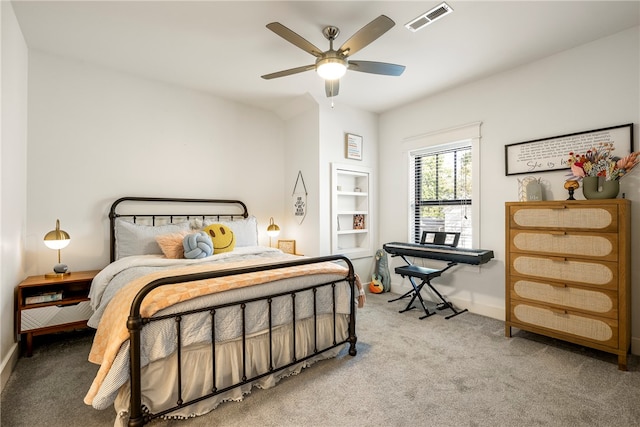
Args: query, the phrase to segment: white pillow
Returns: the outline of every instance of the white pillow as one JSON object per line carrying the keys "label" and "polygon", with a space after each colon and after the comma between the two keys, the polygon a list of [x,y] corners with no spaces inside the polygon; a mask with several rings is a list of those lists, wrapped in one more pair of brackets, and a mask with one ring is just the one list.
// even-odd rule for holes
{"label": "white pillow", "polygon": [[225,225],[231,229],[235,238],[235,247],[258,246],[258,239],[257,220],[254,216],[250,216],[246,219],[228,220],[216,220],[207,218],[204,222],[204,227],[217,223]]}
{"label": "white pillow", "polygon": [[172,233],[177,233],[190,230],[189,222],[186,222],[156,226],[144,225],[135,224],[131,222],[118,218],[115,224],[116,252],[115,256],[116,260],[128,256],[154,254],[162,254],[162,251],[155,238],[160,235]]}

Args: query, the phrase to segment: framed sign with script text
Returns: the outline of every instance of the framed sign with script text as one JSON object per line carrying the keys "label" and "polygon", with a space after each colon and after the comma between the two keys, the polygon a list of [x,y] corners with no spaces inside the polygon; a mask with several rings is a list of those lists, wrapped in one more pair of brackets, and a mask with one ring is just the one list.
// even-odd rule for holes
{"label": "framed sign with script text", "polygon": [[596,148],[600,143],[611,143],[614,147],[613,155],[621,158],[633,152],[633,123],[617,126],[581,132],[505,145],[505,175],[527,174],[564,169],[569,169],[568,160],[570,152],[583,153],[592,148]]}

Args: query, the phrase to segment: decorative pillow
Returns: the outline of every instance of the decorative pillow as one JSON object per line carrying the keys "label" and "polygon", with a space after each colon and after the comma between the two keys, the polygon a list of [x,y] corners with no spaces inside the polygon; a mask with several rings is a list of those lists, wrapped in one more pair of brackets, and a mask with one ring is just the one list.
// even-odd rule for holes
{"label": "decorative pillow", "polygon": [[234,235],[235,239],[235,244],[237,247],[256,246],[258,245],[258,240],[257,219],[253,216],[250,217],[231,221],[216,221],[208,219],[205,219],[204,223],[205,227],[214,224],[221,224],[230,228]]}
{"label": "decorative pillow", "polygon": [[175,259],[180,259],[185,257],[184,254],[183,239],[184,241],[185,236],[189,234],[189,231],[182,231],[182,232],[156,236],[155,239],[160,247],[162,252],[166,258]]}
{"label": "decorative pillow", "polygon": [[210,236],[213,244],[213,251],[215,254],[233,251],[236,244],[234,233],[229,227],[221,223],[215,223],[204,228],[203,231]]}
{"label": "decorative pillow", "polygon": [[184,231],[189,231],[189,223],[187,222],[157,226],[143,225],[135,224],[131,222],[118,218],[115,224],[116,250],[116,259],[120,259],[127,256],[153,254],[162,254],[162,251],[155,239],[156,236]]}
{"label": "decorative pillow", "polygon": [[184,237],[183,241],[184,257],[190,259],[204,258],[213,254],[213,245],[212,240],[207,233],[203,231],[199,231],[199,232],[188,234]]}

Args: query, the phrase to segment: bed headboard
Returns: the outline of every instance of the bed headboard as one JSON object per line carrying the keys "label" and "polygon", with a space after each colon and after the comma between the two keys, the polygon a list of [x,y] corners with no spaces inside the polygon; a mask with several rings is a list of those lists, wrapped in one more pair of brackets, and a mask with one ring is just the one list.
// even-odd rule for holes
{"label": "bed headboard", "polygon": [[120,218],[135,224],[139,224],[155,226],[170,224],[198,219],[230,220],[245,219],[249,216],[246,205],[242,201],[236,200],[211,199],[173,198],[146,197],[123,197],[112,203],[109,214],[110,222],[110,261],[113,262],[116,258],[116,220]]}

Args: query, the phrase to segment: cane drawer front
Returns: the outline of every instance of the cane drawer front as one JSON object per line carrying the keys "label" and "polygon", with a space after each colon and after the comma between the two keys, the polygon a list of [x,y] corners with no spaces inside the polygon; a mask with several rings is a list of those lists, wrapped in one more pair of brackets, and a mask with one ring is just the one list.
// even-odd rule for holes
{"label": "cane drawer front", "polygon": [[563,230],[582,230],[606,232],[618,232],[618,205],[604,205],[574,206],[562,204],[554,204],[552,205],[539,205],[535,207],[515,206],[510,206],[510,228],[537,228]]}
{"label": "cane drawer front", "polygon": [[618,235],[614,233],[594,233],[557,231],[524,230],[512,229],[510,236],[510,252],[527,252],[557,256],[580,257],[611,261],[618,261]]}
{"label": "cane drawer front", "polygon": [[511,311],[511,316],[514,326],[522,326],[535,332],[546,332],[550,336],[556,336],[571,341],[576,341],[576,338],[614,349],[618,348],[618,320],[601,317],[593,317],[582,313],[569,310],[561,310],[546,306],[529,303],[514,301]]}
{"label": "cane drawer front", "polygon": [[511,278],[511,296],[513,305],[518,302],[528,302],[542,304],[559,309],[573,310],[596,316],[602,316],[614,319],[618,319],[618,292],[611,290],[603,290],[581,287],[565,284],[517,278]]}
{"label": "cane drawer front", "polygon": [[75,305],[57,306],[48,306],[26,309],[21,311],[20,333],[30,332],[29,331],[71,323],[86,321],[92,314],[92,310],[90,305],[90,301],[83,301]]}
{"label": "cane drawer front", "polygon": [[561,257],[547,257],[535,255],[511,253],[510,276],[546,279],[559,282],[593,287],[597,289],[603,289],[618,290],[618,267],[617,263],[605,261],[592,261],[584,259]]}

